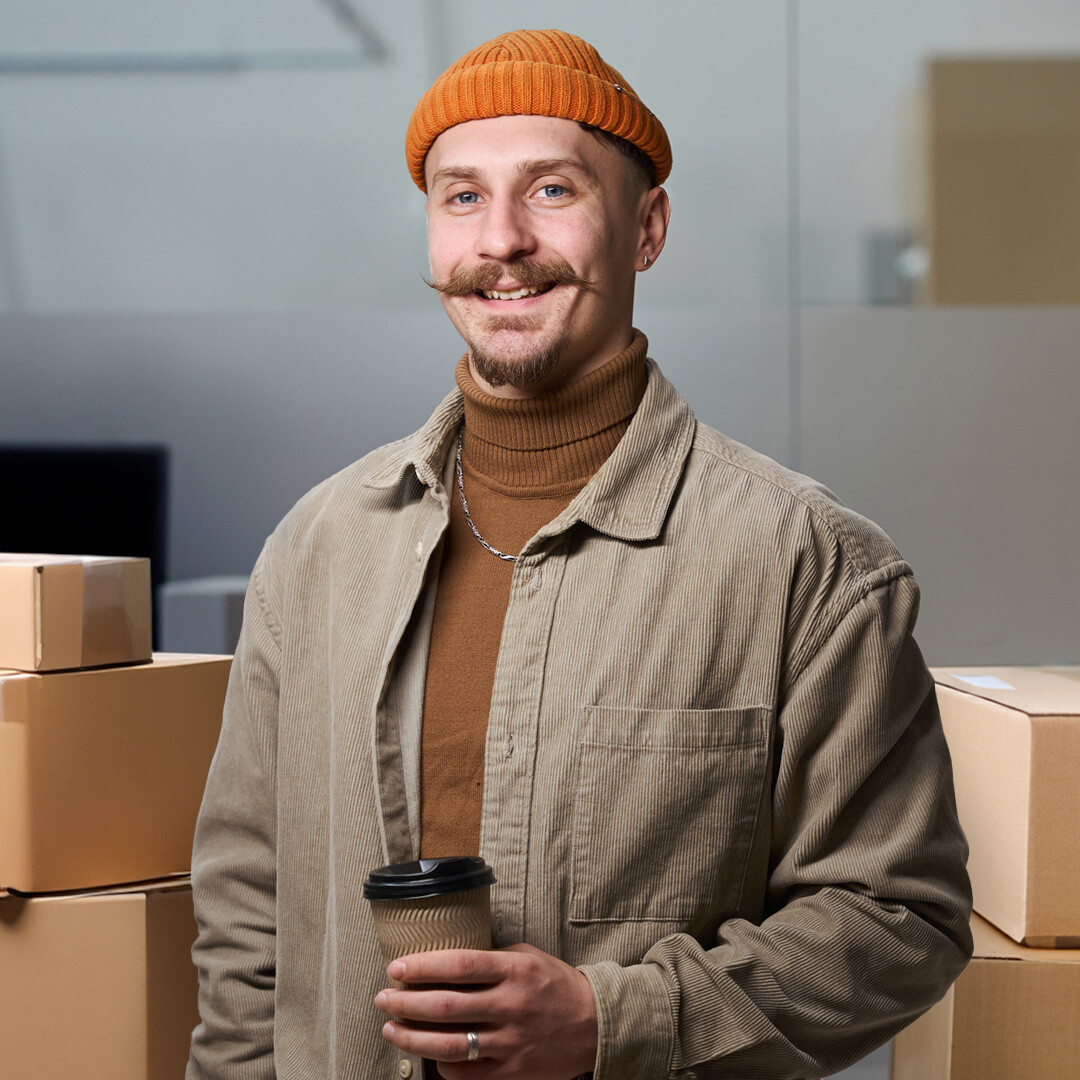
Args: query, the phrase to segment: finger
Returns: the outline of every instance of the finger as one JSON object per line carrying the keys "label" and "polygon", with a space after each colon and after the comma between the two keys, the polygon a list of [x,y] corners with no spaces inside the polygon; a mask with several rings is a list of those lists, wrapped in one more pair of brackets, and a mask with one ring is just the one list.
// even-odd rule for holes
{"label": "finger", "polygon": [[380,992],[375,999],[376,1007],[390,1016],[401,1019],[460,1026],[464,1024],[489,1022],[492,1018],[491,996],[479,991],[463,992],[451,989],[403,990],[389,988]]}
{"label": "finger", "polygon": [[[401,1050],[414,1055],[439,1062],[478,1064],[477,1060],[469,1063],[469,1040],[466,1031],[435,1031],[412,1027],[408,1024],[392,1021],[383,1025],[382,1036]],[[500,1060],[503,1055],[498,1033],[476,1027],[479,1044],[480,1061],[492,1062]]]}
{"label": "finger", "polygon": [[507,954],[496,950],[487,951],[454,949],[411,954],[394,960],[386,969],[390,978],[407,984],[437,983],[492,984],[505,978],[509,967]]}

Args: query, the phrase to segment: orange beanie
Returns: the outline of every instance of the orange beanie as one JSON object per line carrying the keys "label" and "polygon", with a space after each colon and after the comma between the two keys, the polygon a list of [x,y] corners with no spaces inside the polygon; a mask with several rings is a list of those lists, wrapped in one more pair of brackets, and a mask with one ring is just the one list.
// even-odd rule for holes
{"label": "orange beanie", "polygon": [[425,192],[424,159],[434,140],[445,130],[464,121],[507,115],[542,115],[582,122],[621,137],[640,148],[654,163],[659,183],[665,181],[671,170],[671,150],[666,131],[617,70],[605,63],[594,47],[580,38],[559,30],[522,30],[506,33],[470,51],[445,71],[420,100],[411,117],[406,136],[406,160],[415,183]]}

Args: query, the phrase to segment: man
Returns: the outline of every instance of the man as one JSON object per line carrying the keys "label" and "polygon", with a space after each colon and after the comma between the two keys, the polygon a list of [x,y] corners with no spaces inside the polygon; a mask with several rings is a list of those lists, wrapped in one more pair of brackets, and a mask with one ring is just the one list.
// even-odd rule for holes
{"label": "man", "polygon": [[[839,505],[826,491],[699,424],[653,362],[631,320],[635,277],[664,250],[670,149],[662,125],[588,43],[558,31],[518,31],[481,46],[451,66],[417,105],[406,140],[412,178],[426,193],[432,282],[467,346],[452,393],[417,434],[375,452],[307,494],[270,537],[253,573],[220,743],[201,812],[194,863],[202,1021],[193,1038],[189,1079],[416,1077],[425,1058],[445,1077],[626,1080],[674,1076],[809,1077],[837,1070],[878,1045],[940,997],[970,955],[970,895],[932,682],[910,635],[918,597],[909,569],[880,530]],[[416,858],[481,853],[494,868],[492,953],[453,950],[403,957],[388,972],[410,989],[388,987],[360,883],[374,866]]]}

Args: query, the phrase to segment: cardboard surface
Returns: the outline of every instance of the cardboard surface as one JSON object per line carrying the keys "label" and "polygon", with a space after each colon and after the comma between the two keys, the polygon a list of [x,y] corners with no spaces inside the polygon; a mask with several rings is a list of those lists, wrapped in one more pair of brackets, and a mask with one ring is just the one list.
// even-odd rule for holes
{"label": "cardboard surface", "polygon": [[940,304],[1077,304],[1080,300],[1080,61],[1076,57],[939,57],[930,61],[925,99],[928,106],[925,191],[926,243],[931,257],[926,299]]}
{"label": "cardboard surface", "polygon": [[151,654],[151,584],[149,559],[135,558],[0,553],[0,667],[39,672],[148,661]]}
{"label": "cardboard surface", "polygon": [[973,960],[943,1000],[894,1039],[891,1080],[1066,1080],[1080,1075],[1080,950],[1029,949],[1017,944],[976,915],[971,921],[975,947]]}
{"label": "cardboard surface", "polygon": [[0,672],[0,889],[35,894],[149,880],[189,870],[195,820],[218,735],[231,657],[156,654],[151,664],[44,674]]}
{"label": "cardboard surface", "polygon": [[970,845],[969,864],[976,910],[1015,940],[1033,946],[1064,948],[1080,946],[1080,682],[1070,673],[1034,668],[934,668],[943,725],[952,758],[959,816]]}
{"label": "cardboard surface", "polygon": [[197,976],[189,953],[196,934],[190,887],[185,883],[136,891],[40,898],[0,898],[0,969],[4,974],[4,1005],[0,1012],[0,1076],[42,1080],[70,1080],[75,1077],[121,1080],[176,1080],[183,1076],[191,1032],[197,1022]]}

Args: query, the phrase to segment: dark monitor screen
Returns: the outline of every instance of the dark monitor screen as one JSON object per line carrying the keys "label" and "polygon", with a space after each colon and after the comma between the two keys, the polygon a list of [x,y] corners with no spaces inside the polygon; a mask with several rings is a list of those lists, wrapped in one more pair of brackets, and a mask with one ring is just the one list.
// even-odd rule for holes
{"label": "dark monitor screen", "polygon": [[167,578],[167,494],[168,448],[155,445],[7,445],[0,445],[0,550],[14,552],[138,556],[151,558],[151,579],[155,590]]}

